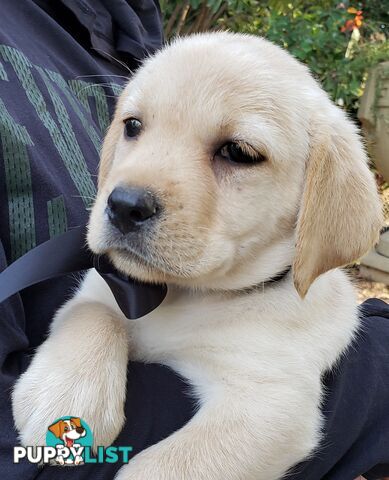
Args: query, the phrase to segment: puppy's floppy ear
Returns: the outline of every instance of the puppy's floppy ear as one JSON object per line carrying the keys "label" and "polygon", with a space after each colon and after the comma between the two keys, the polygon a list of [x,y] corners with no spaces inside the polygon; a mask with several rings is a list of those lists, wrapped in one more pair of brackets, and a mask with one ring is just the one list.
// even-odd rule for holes
{"label": "puppy's floppy ear", "polygon": [[78,417],[73,417],[69,420],[77,426],[75,427],[81,427],[81,419]]}
{"label": "puppy's floppy ear", "polygon": [[63,432],[63,426],[64,422],[61,420],[59,420],[59,421],[49,426],[48,429],[51,432],[56,436],[54,437],[60,438]]}
{"label": "puppy's floppy ear", "polygon": [[119,111],[121,106],[123,95],[119,97],[111,124],[105,136],[101,151],[100,158],[99,172],[98,179],[98,188],[100,188],[104,182],[109,172],[113,160],[116,147],[118,141],[121,135],[123,135],[124,129],[124,125],[122,119],[120,118]]}
{"label": "puppy's floppy ear", "polygon": [[357,259],[367,252],[377,240],[382,222],[382,211],[374,179],[367,165],[367,158],[356,129],[341,111],[332,106],[332,121],[324,120],[314,126],[309,158],[307,163],[304,190],[297,225],[297,235],[296,252],[293,267],[294,286],[303,299],[310,286],[317,277],[328,270],[347,264]]}

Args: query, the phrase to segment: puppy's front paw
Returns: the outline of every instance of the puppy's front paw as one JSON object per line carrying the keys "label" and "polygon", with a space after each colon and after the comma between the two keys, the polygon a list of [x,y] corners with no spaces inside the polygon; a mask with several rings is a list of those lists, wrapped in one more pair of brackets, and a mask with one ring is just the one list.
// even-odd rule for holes
{"label": "puppy's front paw", "polygon": [[27,371],[22,375],[15,385],[12,396],[13,413],[16,426],[20,433],[20,439],[23,445],[45,445],[47,429],[57,419],[64,416],[75,416],[85,420],[92,429],[95,446],[106,446],[112,443],[120,431],[124,422],[124,407],[126,384],[126,367],[127,359],[126,352],[121,353],[116,350],[114,354],[110,355],[92,353],[84,346],[84,351],[77,351],[76,345],[69,343],[65,338],[63,343],[49,338],[40,348]]}

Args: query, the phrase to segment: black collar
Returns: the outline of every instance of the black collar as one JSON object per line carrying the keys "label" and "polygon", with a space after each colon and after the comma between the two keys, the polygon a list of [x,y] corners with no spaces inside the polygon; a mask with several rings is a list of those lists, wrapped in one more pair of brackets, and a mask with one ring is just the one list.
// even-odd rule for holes
{"label": "black collar", "polygon": [[261,283],[261,285],[265,285],[270,284],[281,281],[282,280],[288,275],[292,268],[290,264],[288,267],[287,267],[282,271],[264,282]]}
{"label": "black collar", "polygon": [[272,277],[264,281],[258,283],[251,286],[245,287],[236,291],[236,292],[241,293],[251,293],[255,291],[264,289],[265,287],[281,281],[288,275],[292,268],[293,267],[289,266],[287,268],[282,271],[278,273]]}

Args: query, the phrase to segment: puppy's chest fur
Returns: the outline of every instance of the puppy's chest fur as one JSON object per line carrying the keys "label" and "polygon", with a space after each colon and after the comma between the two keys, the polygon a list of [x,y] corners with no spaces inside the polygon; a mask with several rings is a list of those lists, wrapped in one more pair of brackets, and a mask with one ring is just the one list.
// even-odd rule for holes
{"label": "puppy's chest fur", "polygon": [[[358,326],[358,318],[351,284],[341,271],[334,271],[324,276],[314,287],[309,297],[303,302],[296,296],[291,280],[287,278],[272,286],[246,294],[226,295],[217,294],[209,295],[191,294],[171,289],[165,302],[152,313],[136,321],[127,321],[130,340],[130,359],[164,364],[172,368],[189,381],[201,398],[216,390],[250,390],[250,385],[281,382],[297,389],[300,381],[313,392],[319,388],[321,374],[331,367],[350,342]],[[96,278],[99,288],[93,291],[104,290],[98,296],[117,310],[105,284]],[[87,279],[83,289],[89,284]]]}

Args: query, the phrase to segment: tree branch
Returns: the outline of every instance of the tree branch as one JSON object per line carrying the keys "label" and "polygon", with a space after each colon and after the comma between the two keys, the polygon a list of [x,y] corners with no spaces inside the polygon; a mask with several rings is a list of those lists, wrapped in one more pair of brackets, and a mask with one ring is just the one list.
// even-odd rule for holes
{"label": "tree branch", "polygon": [[183,6],[179,21],[176,30],[176,35],[179,35],[181,31],[190,8],[189,0],[186,0]]}
{"label": "tree branch", "polygon": [[170,37],[171,33],[179,13],[181,8],[181,6],[180,2],[178,2],[175,7],[166,25],[165,30],[165,37],[168,38]]}

